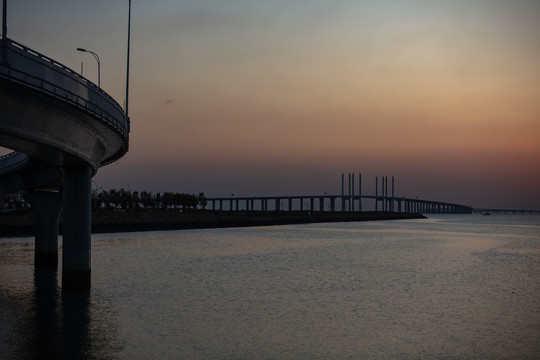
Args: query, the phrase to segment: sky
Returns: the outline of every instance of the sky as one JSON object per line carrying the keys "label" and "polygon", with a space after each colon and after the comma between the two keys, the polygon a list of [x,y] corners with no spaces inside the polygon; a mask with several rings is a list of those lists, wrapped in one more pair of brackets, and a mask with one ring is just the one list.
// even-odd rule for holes
{"label": "sky", "polygon": [[[93,180],[95,188],[205,193],[208,197],[223,196],[309,195],[341,192],[341,173],[362,173],[363,193],[375,193],[375,176],[395,176],[397,196],[414,197],[480,207],[524,209],[540,209],[540,0],[531,0],[185,0],[132,0],[129,114],[131,119],[130,150],[122,160],[101,168]],[[8,0],[8,37],[59,61],[97,83],[97,67],[92,55],[75,51],[78,46],[94,51],[101,57],[101,87],[124,105],[125,94],[128,0]]]}

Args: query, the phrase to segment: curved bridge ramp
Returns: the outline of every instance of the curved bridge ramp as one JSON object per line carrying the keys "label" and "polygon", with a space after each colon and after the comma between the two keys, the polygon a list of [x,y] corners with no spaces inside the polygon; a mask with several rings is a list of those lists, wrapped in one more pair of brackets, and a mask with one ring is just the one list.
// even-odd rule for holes
{"label": "curved bridge ramp", "polygon": [[40,160],[32,158],[23,153],[17,152],[14,152],[0,157],[0,192],[7,193],[17,192],[22,190],[45,189],[59,189],[61,185],[62,174],[60,169],[55,166],[51,166]]}
{"label": "curved bridge ramp", "polygon": [[0,157],[0,192],[6,193],[24,190],[36,217],[36,265],[57,264],[58,221],[63,208],[63,285],[86,287],[90,286],[90,188],[91,178],[101,166],[109,164],[119,159],[128,151],[130,123],[129,119],[119,104],[109,95],[94,84],[67,67],[46,56],[10,39],[0,39],[0,145],[16,152]]}

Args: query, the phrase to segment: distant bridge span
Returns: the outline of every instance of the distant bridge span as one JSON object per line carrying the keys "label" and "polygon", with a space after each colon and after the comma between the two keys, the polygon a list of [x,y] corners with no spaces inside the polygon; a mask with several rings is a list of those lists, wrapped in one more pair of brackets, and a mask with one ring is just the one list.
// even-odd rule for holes
{"label": "distant bridge span", "polygon": [[472,213],[493,214],[540,214],[540,210],[524,209],[513,209],[491,208],[474,208]]}
{"label": "distant bridge span", "polygon": [[238,210],[285,211],[302,210],[311,211],[360,211],[365,210],[365,204],[363,204],[363,200],[367,199],[371,201],[375,211],[404,212],[411,213],[434,214],[470,214],[474,211],[472,207],[452,203],[426,200],[415,198],[396,197],[367,195],[333,195],[326,194],[322,195],[300,196],[278,196],[256,197],[227,197],[207,198],[207,207],[213,210]]}
{"label": "distant bridge span", "polygon": [[58,226],[60,214],[63,211],[63,286],[90,286],[90,242],[91,214],[90,191],[91,177],[97,172],[99,167],[116,161],[128,151],[130,122],[128,116],[116,101],[97,86],[70,69],[52,59],[4,36],[0,41],[0,146],[12,149],[13,153],[0,157],[0,193],[24,191],[30,203],[36,219],[36,241],[35,266],[58,264]]}
{"label": "distant bridge span", "polygon": [[[472,207],[452,203],[419,199],[417,198],[396,197],[394,189],[395,182],[393,175],[390,182],[388,177],[381,177],[380,192],[379,188],[379,177],[375,177],[375,195],[362,194],[362,174],[358,174],[358,187],[355,183],[355,174],[348,174],[348,191],[346,191],[345,180],[345,174],[341,174],[341,195],[331,194],[304,196],[278,196],[256,197],[229,197],[207,198],[207,204],[214,210],[230,210],[291,211],[295,210],[320,211],[364,211],[370,205],[374,207],[368,210],[381,211],[415,213],[427,214],[431,213],[444,214],[470,214],[474,211]],[[370,204],[366,204],[366,199]]]}

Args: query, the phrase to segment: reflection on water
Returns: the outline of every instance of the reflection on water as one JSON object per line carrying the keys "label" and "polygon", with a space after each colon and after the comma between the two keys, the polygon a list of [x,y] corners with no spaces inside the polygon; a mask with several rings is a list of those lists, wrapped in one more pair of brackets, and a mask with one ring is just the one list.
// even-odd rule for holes
{"label": "reflection on water", "polygon": [[61,311],[58,305],[59,295],[57,277],[57,269],[44,268],[34,272],[34,281],[35,287],[33,309],[30,313],[34,318],[29,320],[34,324],[33,332],[29,333],[26,337],[30,341],[21,349],[18,350],[19,354],[27,351],[30,353],[34,351],[34,357],[49,358],[60,358],[63,353],[61,345],[62,335],[60,331],[61,327],[58,311]]}
{"label": "reflection on water", "polygon": [[441,359],[540,359],[540,224],[538,217],[528,218],[461,216],[427,220],[282,226],[255,228],[158,232],[130,234],[102,234],[93,237],[93,285],[89,292],[61,292],[57,271],[33,273],[32,250],[27,241],[0,242],[0,338],[0,353],[14,359],[54,358],[117,359],[343,359],[418,358]]}
{"label": "reflection on water", "polygon": [[41,268],[34,272],[33,285],[25,288],[32,291],[25,292],[23,284],[18,284],[11,293],[7,288],[0,289],[0,305],[2,312],[0,335],[3,339],[0,351],[3,359],[109,359],[114,358],[114,351],[119,350],[114,347],[115,334],[110,329],[111,324],[98,312],[107,313],[107,309],[97,306],[91,302],[91,294],[89,290],[61,291],[58,286],[58,270],[49,268]]}
{"label": "reflection on water", "polygon": [[62,340],[65,358],[74,359],[96,358],[97,353],[92,353],[92,349],[90,339],[90,316],[89,312],[90,296],[90,290],[83,291],[62,291],[62,327],[63,335]]}

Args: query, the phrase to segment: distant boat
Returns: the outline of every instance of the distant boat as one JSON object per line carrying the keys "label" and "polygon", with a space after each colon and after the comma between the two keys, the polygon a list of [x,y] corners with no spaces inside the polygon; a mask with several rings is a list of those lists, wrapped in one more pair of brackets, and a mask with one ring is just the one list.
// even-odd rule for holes
{"label": "distant boat", "polygon": [[481,215],[487,216],[491,215],[490,212],[483,212],[483,214]]}

